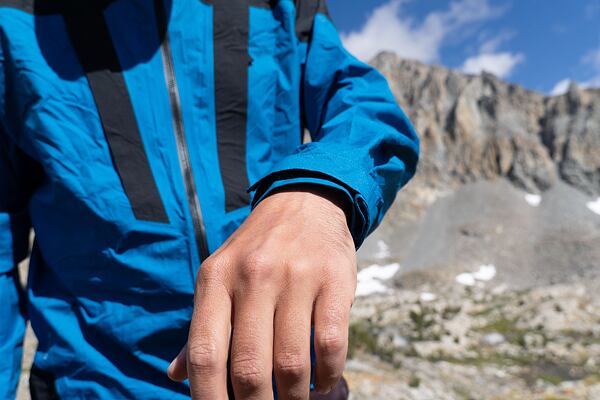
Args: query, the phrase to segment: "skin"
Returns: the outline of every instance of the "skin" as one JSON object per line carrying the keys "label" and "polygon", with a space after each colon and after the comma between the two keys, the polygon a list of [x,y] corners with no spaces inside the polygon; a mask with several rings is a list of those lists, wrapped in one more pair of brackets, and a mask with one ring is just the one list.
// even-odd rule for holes
{"label": "skin", "polygon": [[221,247],[203,263],[197,278],[194,308],[187,344],[169,367],[168,376],[177,382],[189,377],[192,397],[196,399],[227,399],[227,360],[230,353],[230,375],[235,397],[239,399],[273,399],[272,371],[276,378],[278,396],[282,399],[307,399],[309,395],[310,369],[310,332],[313,325],[316,357],[315,389],[322,394],[330,391],[341,378],[347,354],[349,315],[356,287],[356,258],[354,245],[340,199],[332,192],[321,189],[295,187],[279,191],[262,200],[247,219]]}

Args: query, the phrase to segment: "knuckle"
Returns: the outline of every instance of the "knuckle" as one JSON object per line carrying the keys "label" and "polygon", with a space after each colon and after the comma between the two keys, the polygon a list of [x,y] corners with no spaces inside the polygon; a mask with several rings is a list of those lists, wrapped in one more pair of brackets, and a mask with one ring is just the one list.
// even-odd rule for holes
{"label": "knuckle", "polygon": [[330,356],[334,356],[346,351],[346,336],[342,334],[340,330],[336,328],[328,328],[330,329],[325,329],[317,336],[315,345],[318,349],[320,354],[326,357]]}
{"label": "knuckle", "polygon": [[278,376],[286,380],[298,381],[302,379],[307,372],[309,368],[307,360],[303,357],[297,354],[291,353],[281,353],[275,357],[275,371]]}
{"label": "knuckle", "polygon": [[216,254],[212,254],[201,263],[201,267],[206,270],[209,270],[219,266],[224,261],[222,256]]}
{"label": "knuckle", "polygon": [[209,258],[202,263],[198,277],[199,284],[205,285],[216,284],[222,284],[226,276],[229,263],[226,257],[220,256],[214,256]]}
{"label": "knuckle", "polygon": [[220,364],[218,352],[216,346],[210,343],[194,343],[189,346],[188,353],[188,363],[193,370],[202,371],[209,371],[218,369]]}
{"label": "knuckle", "polygon": [[247,358],[235,361],[232,361],[231,368],[232,382],[240,389],[244,392],[252,392],[256,391],[265,385],[269,383],[269,374],[263,369],[259,367],[259,363],[256,359],[250,358]]}
{"label": "knuckle", "polygon": [[254,251],[245,257],[240,267],[241,280],[242,279],[247,282],[262,282],[267,278],[271,277],[275,267],[275,263],[270,256],[266,255],[266,252],[260,251]]}
{"label": "knuckle", "polygon": [[220,268],[219,267],[221,261],[217,259],[211,259],[209,258],[203,262],[200,269],[199,278],[202,280],[212,280],[216,275]]}
{"label": "knuckle", "polygon": [[312,279],[315,275],[315,263],[312,259],[308,258],[300,258],[284,265],[283,266],[287,274],[288,279],[297,281],[302,282],[306,282],[307,279]]}

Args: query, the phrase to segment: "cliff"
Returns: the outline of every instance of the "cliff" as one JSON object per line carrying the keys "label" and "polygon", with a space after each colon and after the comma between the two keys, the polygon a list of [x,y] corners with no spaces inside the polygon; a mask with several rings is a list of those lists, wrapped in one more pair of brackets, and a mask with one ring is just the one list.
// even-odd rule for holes
{"label": "cliff", "polygon": [[371,63],[388,78],[393,92],[421,135],[423,155],[419,181],[433,187],[453,187],[457,184],[501,176],[507,178],[516,186],[531,192],[545,191],[559,179],[589,195],[600,195],[600,90],[583,90],[572,84],[565,95],[552,97],[543,95],[506,82],[490,74],[469,75],[437,66],[431,66],[401,58],[391,53],[381,53]]}

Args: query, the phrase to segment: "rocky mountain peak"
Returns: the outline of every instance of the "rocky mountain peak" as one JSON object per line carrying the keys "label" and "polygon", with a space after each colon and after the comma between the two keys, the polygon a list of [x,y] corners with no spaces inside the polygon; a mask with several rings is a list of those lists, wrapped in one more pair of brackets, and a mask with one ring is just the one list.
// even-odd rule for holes
{"label": "rocky mountain peak", "polygon": [[373,59],[371,63],[388,78],[392,91],[413,122],[422,139],[423,155],[417,182],[439,188],[452,188],[461,183],[506,176],[516,187],[532,192],[544,192],[559,179],[587,194],[600,195],[600,90],[579,88],[574,82],[562,96],[547,96],[504,81],[489,73],[470,75],[438,66],[432,66],[403,58],[385,51]]}

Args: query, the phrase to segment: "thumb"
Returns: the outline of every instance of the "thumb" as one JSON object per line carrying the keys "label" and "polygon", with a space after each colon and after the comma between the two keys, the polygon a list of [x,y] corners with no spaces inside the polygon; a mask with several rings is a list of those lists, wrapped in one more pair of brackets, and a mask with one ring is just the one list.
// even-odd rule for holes
{"label": "thumb", "polygon": [[168,367],[167,372],[168,377],[172,380],[182,382],[180,381],[186,380],[188,376],[186,364],[187,344],[186,344],[175,358]]}

